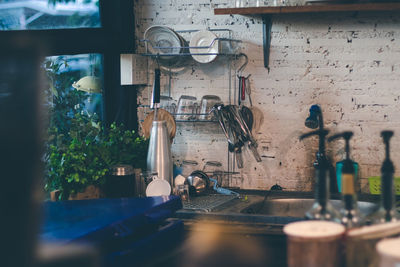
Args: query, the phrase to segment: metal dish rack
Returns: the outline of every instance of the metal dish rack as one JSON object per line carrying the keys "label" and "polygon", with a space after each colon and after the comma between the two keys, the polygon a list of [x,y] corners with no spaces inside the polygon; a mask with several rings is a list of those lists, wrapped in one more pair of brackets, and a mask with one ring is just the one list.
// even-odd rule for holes
{"label": "metal dish rack", "polygon": [[[218,121],[214,119],[207,120],[205,119],[198,119],[197,117],[210,115],[207,113],[195,113],[197,114],[189,113],[169,113],[175,118],[175,122],[184,123],[188,123],[192,122],[199,123],[218,123]],[[189,116],[193,116],[194,117],[186,120],[180,120],[176,119],[176,116],[185,116],[185,115]],[[150,109],[150,105],[139,105],[138,107],[149,109]],[[143,120],[140,121],[143,122]]]}
{"label": "metal dish rack", "polygon": [[[187,56],[197,55],[201,55],[208,56],[206,55],[237,56],[239,49],[232,49],[232,51],[223,52],[222,48],[226,42],[229,46],[232,42],[237,43],[243,42],[241,40],[233,39],[232,36],[232,31],[228,29],[208,29],[208,31],[215,32],[225,32],[229,37],[218,37],[213,39],[209,46],[181,46],[177,47],[169,46],[153,46],[150,40],[144,39],[138,40],[145,44],[145,53],[142,55],[157,58],[161,56],[164,57]],[[202,49],[207,50],[213,47],[213,46],[217,41],[219,42],[218,53],[206,53],[208,52],[200,53],[189,53],[190,49],[197,49],[201,50]],[[148,45],[149,47],[150,45],[153,49],[162,50],[180,49],[187,52],[177,53],[167,53],[157,54],[149,53]],[[179,34],[191,34],[200,30],[180,30],[175,32]]]}
{"label": "metal dish rack", "polygon": [[237,196],[227,195],[210,194],[210,195],[201,196],[197,196],[192,198],[188,201],[184,201],[182,202],[183,206],[183,209],[189,210],[209,212],[214,211],[220,206],[238,198]]}
{"label": "metal dish rack", "polygon": [[[206,30],[213,32],[221,33],[228,37],[220,37],[214,38],[208,46],[182,46],[178,47],[170,46],[153,46],[149,40],[145,39],[138,40],[143,43],[145,48],[145,52],[141,54],[150,58],[155,61],[158,65],[160,67],[169,74],[168,96],[171,96],[171,76],[174,71],[171,70],[178,68],[183,68],[188,65],[188,61],[180,60],[177,65],[169,66],[162,66],[160,58],[173,57],[190,58],[192,63],[196,62],[191,55],[208,56],[214,55],[226,57],[229,79],[228,92],[229,90],[228,104],[232,104],[236,102],[236,94],[232,88],[236,88],[236,80],[232,73],[234,71],[238,71],[232,69],[232,61],[239,59],[239,58],[245,54],[240,53],[240,48],[238,44],[243,41],[232,38],[233,32],[229,29],[213,29],[209,28]],[[223,173],[227,176],[229,186],[233,183],[233,175],[240,174],[234,170],[235,163],[234,158],[227,149],[227,169],[229,169]],[[194,119],[184,120],[176,120],[176,122],[187,123],[219,123],[215,119],[211,120],[199,120],[199,116],[209,114],[175,114],[172,116],[183,115],[194,115]],[[190,53],[190,49],[202,49],[207,50],[213,47],[213,45],[218,41],[219,42],[218,53]],[[175,32],[182,36],[181,37],[186,45],[188,37],[201,30],[176,30]],[[173,49],[181,49],[180,53],[159,53],[155,54],[149,52],[149,46],[156,50],[165,50],[170,51]],[[212,206],[203,205],[204,210],[210,210],[216,207],[210,204]],[[233,197],[227,196],[221,196],[221,200],[233,199]],[[233,50],[224,50],[223,47],[233,47]],[[150,104],[146,105],[140,105],[140,107],[149,108]],[[211,64],[212,62],[208,63],[198,63],[201,64]],[[214,203],[218,205],[222,203]]]}

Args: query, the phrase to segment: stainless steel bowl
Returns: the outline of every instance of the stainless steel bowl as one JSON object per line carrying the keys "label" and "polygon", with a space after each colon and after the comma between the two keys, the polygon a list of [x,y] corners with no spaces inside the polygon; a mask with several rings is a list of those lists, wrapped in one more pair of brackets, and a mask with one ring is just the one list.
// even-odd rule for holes
{"label": "stainless steel bowl", "polygon": [[198,195],[204,193],[207,189],[209,185],[209,177],[204,172],[200,171],[195,171],[191,173],[187,178],[188,184],[189,182],[190,189],[189,189],[191,194],[195,194]]}

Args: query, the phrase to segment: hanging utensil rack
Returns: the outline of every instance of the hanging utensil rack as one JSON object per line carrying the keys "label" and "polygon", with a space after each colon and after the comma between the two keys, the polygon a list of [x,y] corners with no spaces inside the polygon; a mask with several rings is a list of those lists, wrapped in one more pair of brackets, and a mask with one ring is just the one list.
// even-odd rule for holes
{"label": "hanging utensil rack", "polygon": [[[149,39],[142,39],[138,41],[144,44],[145,52],[141,54],[150,58],[160,65],[160,57],[166,58],[171,57],[185,57],[191,59],[192,64],[196,62],[192,57],[193,55],[206,56],[211,56],[213,55],[227,57],[227,64],[229,79],[228,78],[229,86],[229,91],[228,104],[231,105],[236,101],[236,92],[234,92],[236,87],[236,75],[232,75],[232,73],[237,74],[237,70],[232,70],[232,61],[240,58],[244,56],[244,54],[240,53],[240,49],[239,45],[242,41],[233,38],[233,32],[229,29],[215,29],[207,28],[208,31],[219,33],[228,37],[217,37],[213,39],[209,45],[203,46],[182,46],[178,47],[170,46],[154,46]],[[228,170],[223,173],[227,176],[230,185],[232,183],[233,177],[232,175],[240,173],[235,171],[235,160],[227,148],[227,166]],[[176,122],[195,123],[205,123],[209,122],[213,123],[217,123],[217,120],[198,120],[199,116],[209,114],[195,114],[195,118],[188,120],[176,120]],[[181,35],[186,44],[189,36],[201,30],[176,30],[175,32]],[[209,52],[191,53],[189,49],[194,49],[207,51],[214,46],[215,42],[218,42],[218,53]],[[155,50],[171,51],[173,49],[181,49],[181,53],[159,53],[155,54],[149,52],[149,46]],[[169,73],[170,81],[173,72],[172,69],[186,66],[173,65],[175,66],[166,66],[162,67],[165,72],[165,70]],[[168,96],[171,96],[171,82],[169,82],[168,91]],[[192,114],[171,114],[175,117],[178,115],[194,115]],[[212,62],[208,63],[199,63],[202,64],[211,64]],[[148,105],[140,105],[143,107],[150,106]],[[243,70],[245,65],[240,68]],[[227,47],[233,49],[224,49]],[[232,78],[234,82],[232,87]]]}

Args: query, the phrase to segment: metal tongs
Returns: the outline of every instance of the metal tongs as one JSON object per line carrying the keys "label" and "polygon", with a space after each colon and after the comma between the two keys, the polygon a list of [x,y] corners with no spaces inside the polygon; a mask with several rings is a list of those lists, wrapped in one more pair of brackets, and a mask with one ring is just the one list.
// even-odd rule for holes
{"label": "metal tongs", "polygon": [[257,147],[258,146],[256,141],[252,135],[246,122],[243,118],[238,106],[234,105],[230,105],[216,104],[212,110],[220,125],[228,141],[228,147],[229,151],[235,153],[236,157],[236,161],[239,168],[243,168],[243,159],[241,154],[242,148],[246,143],[255,158],[257,162],[261,162],[261,158],[258,152]]}

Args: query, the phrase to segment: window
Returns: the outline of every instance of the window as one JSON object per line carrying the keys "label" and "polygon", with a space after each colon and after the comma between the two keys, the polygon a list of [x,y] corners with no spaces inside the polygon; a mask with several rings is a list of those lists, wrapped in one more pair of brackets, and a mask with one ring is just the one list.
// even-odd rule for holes
{"label": "window", "polygon": [[51,131],[55,127],[58,132],[67,135],[70,129],[70,122],[74,117],[76,113],[91,119],[93,122],[97,123],[103,119],[103,100],[102,93],[103,85],[102,56],[99,54],[80,54],[76,55],[50,56],[45,59],[43,66],[46,75],[45,98],[44,104],[49,112],[49,118],[48,127]]}
{"label": "window", "polygon": [[[45,103],[51,111],[52,115],[49,129],[56,123],[61,130],[68,131],[69,124],[75,113],[93,116],[98,120],[102,120],[104,125],[109,125],[114,122],[123,123],[133,130],[137,130],[137,122],[135,117],[129,117],[131,121],[125,121],[129,116],[123,116],[128,112],[136,115],[136,90],[120,85],[120,53],[132,53],[134,49],[134,37],[133,0],[127,0],[0,0],[0,49],[7,49],[28,43],[40,48],[44,60],[42,64],[48,81],[45,90],[47,96]],[[88,83],[96,86],[87,87]]]}
{"label": "window", "polygon": [[[134,0],[116,0],[112,1],[98,0],[0,0],[0,38],[2,47],[11,47],[26,41],[37,43],[42,47],[42,52],[47,56],[64,56],[68,58],[67,62],[71,67],[83,69],[84,65],[90,66],[81,59],[86,54],[97,54],[101,57],[97,59],[103,73],[104,120],[108,124],[118,120],[118,114],[122,114],[120,101],[127,101],[123,96],[128,89],[120,85],[120,53],[132,53],[134,49],[134,29],[133,6]],[[125,122],[126,126],[131,124],[133,129],[137,128],[137,123]],[[132,98],[136,98],[136,95],[129,91],[128,95]],[[63,14],[71,14],[66,19]],[[77,57],[72,59],[73,54]]]}
{"label": "window", "polygon": [[93,27],[100,27],[99,5],[98,0],[81,0],[61,2],[56,0],[37,0],[33,1],[21,0],[4,0],[0,2],[0,30],[51,29]]}

